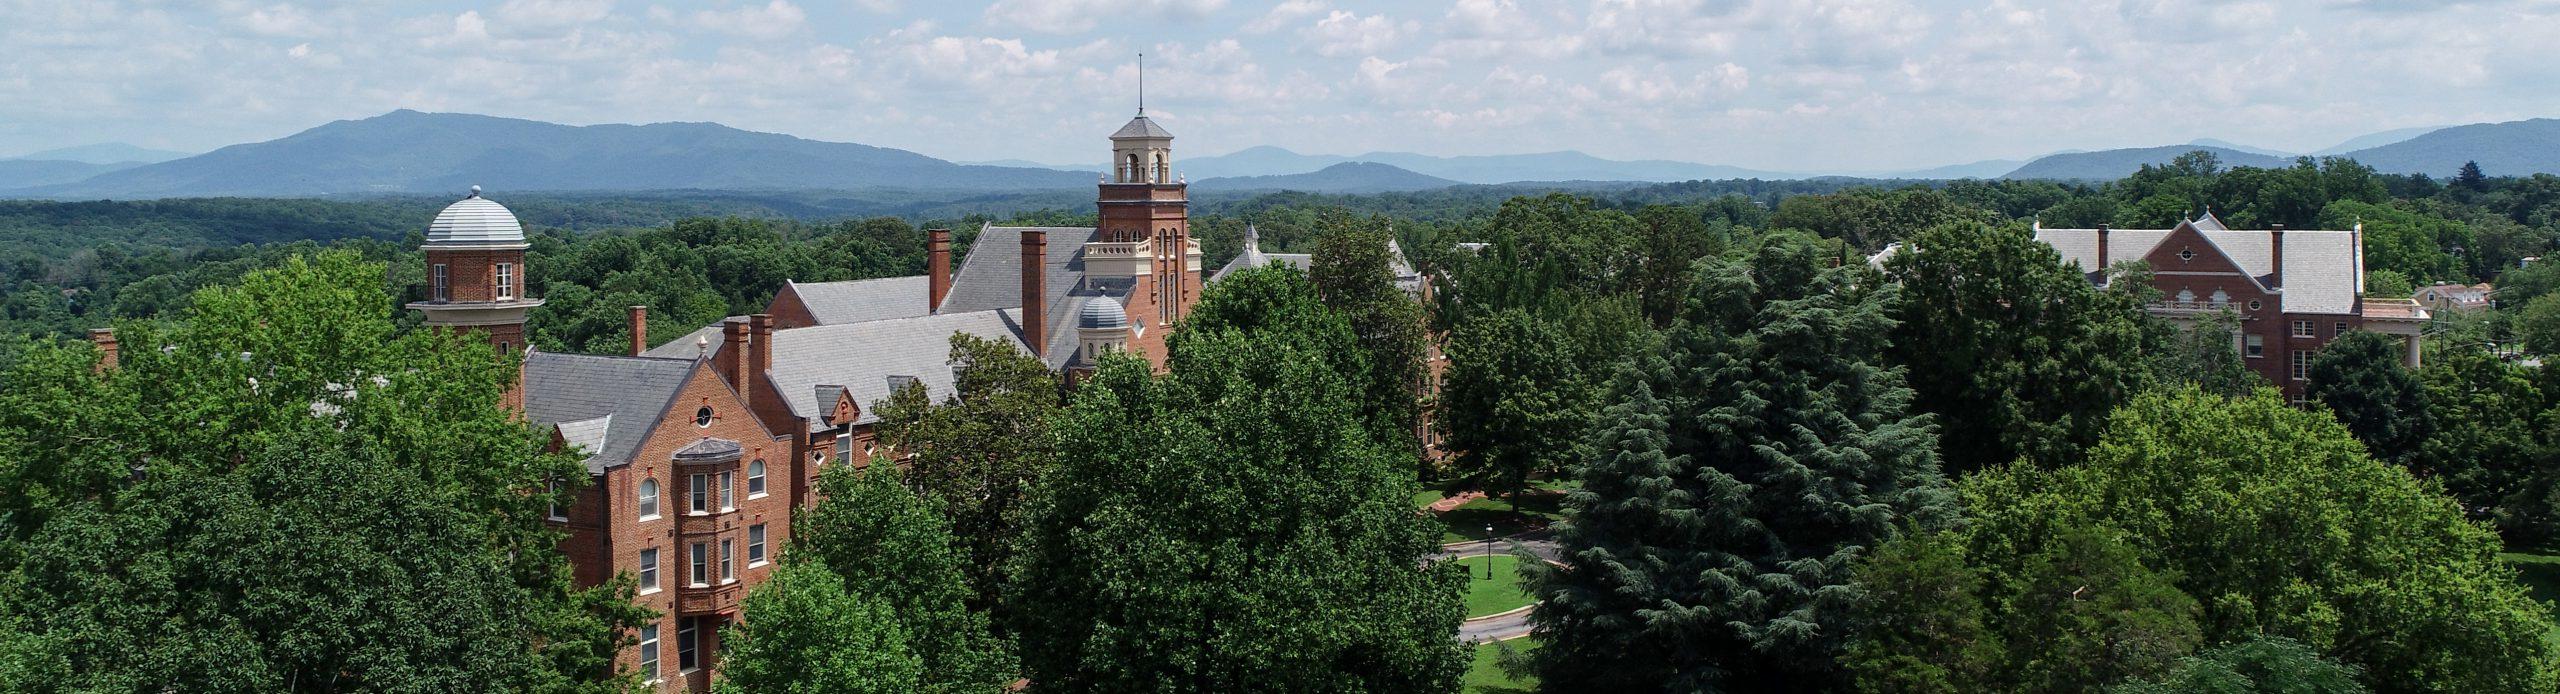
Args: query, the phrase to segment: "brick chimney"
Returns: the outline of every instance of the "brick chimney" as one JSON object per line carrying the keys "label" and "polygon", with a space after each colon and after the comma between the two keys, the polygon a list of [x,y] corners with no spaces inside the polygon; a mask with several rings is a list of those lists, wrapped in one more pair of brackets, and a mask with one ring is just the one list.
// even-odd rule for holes
{"label": "brick chimney", "polygon": [[96,367],[101,372],[117,368],[119,361],[119,344],[112,328],[90,329],[89,336],[91,341],[100,354]]}
{"label": "brick chimney", "polygon": [[755,314],[750,317],[751,341],[749,347],[745,374],[739,386],[743,389],[759,375],[769,371],[772,362],[771,345],[775,323],[771,314]]}
{"label": "brick chimney", "polygon": [[733,318],[723,322],[723,333],[724,341],[715,360],[715,370],[739,391],[742,400],[746,399],[748,390],[744,386],[745,365],[749,351],[750,327],[747,319]]}
{"label": "brick chimney", "polygon": [[2089,269],[2104,273],[2110,262],[2109,253],[2110,226],[2103,223],[2096,226],[2096,260],[2098,267]]}
{"label": "brick chimney", "polygon": [[951,253],[951,233],[949,229],[936,228],[927,230],[929,310],[938,311],[952,284]]}
{"label": "brick chimney", "polygon": [[633,356],[638,356],[644,353],[648,348],[646,326],[646,319],[647,307],[643,305],[633,305],[628,307],[628,325],[630,333],[629,354]]}
{"label": "brick chimney", "polygon": [[1021,318],[1026,342],[1035,356],[1045,357],[1045,264],[1046,248],[1045,231],[1037,228],[1026,228],[1021,231]]}
{"label": "brick chimney", "polygon": [[2281,224],[2273,224],[2270,231],[2271,243],[2271,264],[2269,284],[2271,288],[2281,288],[2283,284],[2283,258],[2285,226]]}

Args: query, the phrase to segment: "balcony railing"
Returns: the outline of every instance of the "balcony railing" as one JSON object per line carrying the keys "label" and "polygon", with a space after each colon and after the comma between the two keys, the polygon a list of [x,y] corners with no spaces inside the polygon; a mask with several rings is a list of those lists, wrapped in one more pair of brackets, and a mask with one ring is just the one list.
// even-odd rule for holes
{"label": "balcony railing", "polygon": [[2193,301],[2180,301],[2168,300],[2151,302],[2147,306],[2151,311],[2174,313],[2200,313],[2227,310],[2238,310],[2237,306],[2231,302]]}

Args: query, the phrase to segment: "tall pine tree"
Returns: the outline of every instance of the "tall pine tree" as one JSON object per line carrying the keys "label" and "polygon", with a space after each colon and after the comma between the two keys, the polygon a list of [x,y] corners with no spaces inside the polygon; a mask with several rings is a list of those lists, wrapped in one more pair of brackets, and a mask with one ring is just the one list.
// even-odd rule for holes
{"label": "tall pine tree", "polygon": [[1599,454],[1576,470],[1583,487],[1568,497],[1569,521],[1558,537],[1566,566],[1531,568],[1534,591],[1544,602],[1531,618],[1544,645],[1533,657],[1544,686],[1555,691],[1756,691],[1837,689],[1845,684],[1835,663],[1861,590],[1850,581],[1852,565],[1864,552],[1909,527],[1938,527],[1952,515],[1951,496],[1937,468],[1936,438],[1924,415],[1913,414],[1899,372],[1880,365],[1891,323],[1882,278],[1862,265],[1832,266],[1841,249],[1788,233],[1767,238],[1745,259],[1722,258],[1702,262],[1687,313],[1669,329],[1668,345],[1623,379],[1595,446]]}

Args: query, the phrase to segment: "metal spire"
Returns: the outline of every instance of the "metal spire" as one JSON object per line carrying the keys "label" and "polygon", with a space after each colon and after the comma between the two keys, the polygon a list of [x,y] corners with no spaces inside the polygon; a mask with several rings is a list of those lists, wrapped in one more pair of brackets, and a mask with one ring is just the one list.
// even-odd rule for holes
{"label": "metal spire", "polygon": [[1144,116],[1144,97],[1145,93],[1144,72],[1144,52],[1139,52],[1138,57],[1138,115]]}

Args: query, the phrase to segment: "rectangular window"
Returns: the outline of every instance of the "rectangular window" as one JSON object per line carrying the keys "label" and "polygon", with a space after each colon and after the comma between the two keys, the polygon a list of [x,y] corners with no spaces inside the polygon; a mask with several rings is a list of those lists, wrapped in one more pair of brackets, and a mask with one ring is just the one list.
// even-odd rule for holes
{"label": "rectangular window", "polygon": [[497,299],[504,300],[514,298],[515,294],[513,279],[513,266],[509,263],[497,263],[495,267],[495,295]]}
{"label": "rectangular window", "polygon": [[701,665],[698,655],[698,626],[694,617],[684,617],[679,619],[678,642],[680,671],[689,672],[699,669]]}
{"label": "rectangular window", "polygon": [[2245,346],[2244,355],[2251,358],[2259,358],[2264,356],[2264,339],[2262,335],[2248,333],[2245,337]]}
{"label": "rectangular window", "polygon": [[2341,337],[2350,329],[2348,322],[2343,321],[2335,322],[2332,338]]}
{"label": "rectangular window", "polygon": [[566,521],[568,517],[568,506],[561,501],[561,485],[555,480],[548,483],[547,490],[550,500],[548,513],[551,521]]}
{"label": "rectangular window", "polygon": [[2297,320],[2292,322],[2292,336],[2305,338],[2316,337],[2316,332],[2312,321],[2304,320]]}
{"label": "rectangular window", "polygon": [[718,474],[718,484],[721,510],[728,511],[735,509],[734,498],[734,480],[732,472],[724,471]]}
{"label": "rectangular window", "polygon": [[2291,353],[2290,366],[2290,376],[2292,380],[2307,380],[2308,371],[2314,352],[2307,350],[2296,350]]}
{"label": "rectangular window", "polygon": [[837,434],[835,441],[835,458],[837,463],[845,463],[850,461],[852,446],[852,438],[849,432]]}
{"label": "rectangular window", "polygon": [[748,529],[748,566],[757,566],[766,563],[766,526],[762,524],[755,524]]}
{"label": "rectangular window", "polygon": [[446,301],[450,299],[449,288],[449,270],[447,265],[439,263],[432,266],[431,275],[431,301]]}
{"label": "rectangular window", "polygon": [[708,512],[709,489],[708,484],[708,476],[704,474],[693,474],[688,477],[689,485],[690,513],[701,514]]}
{"label": "rectangular window", "polygon": [[733,569],[733,539],[721,539],[720,544],[719,569],[722,582],[727,583],[735,580],[735,575]]}
{"label": "rectangular window", "polygon": [[643,594],[657,592],[661,588],[659,580],[659,554],[657,548],[644,548],[639,554],[638,591]]}
{"label": "rectangular window", "polygon": [[708,543],[696,542],[691,544],[690,585],[695,586],[705,586],[709,584],[708,575],[709,570]]}
{"label": "rectangular window", "polygon": [[654,623],[643,626],[640,631],[640,641],[638,645],[640,664],[639,670],[646,682],[656,682],[661,679],[658,667],[659,663],[659,627]]}
{"label": "rectangular window", "polygon": [[766,465],[764,461],[759,459],[750,464],[747,481],[749,498],[756,498],[766,495],[767,491],[766,480]]}

